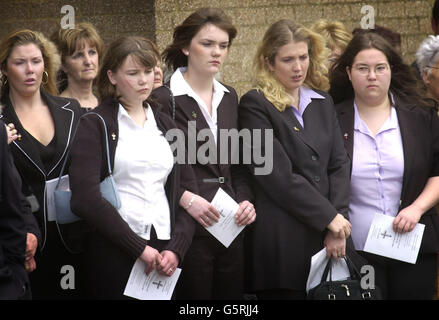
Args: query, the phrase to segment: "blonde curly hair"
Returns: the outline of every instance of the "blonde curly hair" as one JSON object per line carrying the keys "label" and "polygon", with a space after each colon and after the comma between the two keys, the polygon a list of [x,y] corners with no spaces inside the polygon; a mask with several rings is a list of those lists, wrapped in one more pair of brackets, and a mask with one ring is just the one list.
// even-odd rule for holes
{"label": "blonde curly hair", "polygon": [[302,26],[296,24],[292,21],[288,19],[282,19],[271,25],[264,35],[262,42],[259,46],[253,63],[254,83],[257,90],[261,91],[268,100],[281,112],[285,110],[287,106],[292,104],[291,98],[286,91],[284,86],[277,79],[269,69],[267,63],[274,65],[276,55],[281,47],[291,42],[306,42],[308,46],[309,60],[310,62],[304,84],[312,89],[325,90],[329,90],[329,82],[327,76],[327,70],[325,63],[330,51],[325,45],[325,41],[322,36]]}
{"label": "blonde curly hair", "polygon": [[[41,87],[47,92],[52,95],[58,95],[58,91],[56,85],[56,71],[60,68],[61,62],[56,46],[41,33],[27,29],[22,29],[13,32],[6,36],[0,44],[0,62],[1,70],[5,70],[7,66],[7,61],[13,49],[17,46],[31,44],[35,44],[41,51],[43,57],[45,69],[47,73],[47,81],[41,83]],[[1,87],[1,97],[9,91],[9,84],[7,81],[7,77],[3,74],[0,79]]]}

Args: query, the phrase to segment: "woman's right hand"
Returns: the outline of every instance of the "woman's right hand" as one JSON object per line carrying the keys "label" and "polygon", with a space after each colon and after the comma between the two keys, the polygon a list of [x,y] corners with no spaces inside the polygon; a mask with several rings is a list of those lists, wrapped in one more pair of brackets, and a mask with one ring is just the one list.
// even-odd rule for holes
{"label": "woman's right hand", "polygon": [[140,258],[146,265],[145,272],[147,275],[156,268],[156,266],[160,264],[162,259],[162,258],[159,252],[155,249],[149,246],[146,246],[142,254],[141,254]]}
{"label": "woman's right hand", "polygon": [[206,228],[210,226],[219,221],[220,214],[215,207],[211,205],[211,203],[202,197],[187,191],[186,190],[180,201],[180,204],[184,204],[183,207],[187,207],[187,204],[190,203],[190,199],[194,196],[192,203],[186,210],[192,217],[204,227]]}
{"label": "woman's right hand", "polygon": [[332,233],[340,238],[344,238],[345,239],[349,237],[351,229],[351,225],[349,221],[348,220],[344,218],[344,216],[338,213],[337,214],[327,227]]}

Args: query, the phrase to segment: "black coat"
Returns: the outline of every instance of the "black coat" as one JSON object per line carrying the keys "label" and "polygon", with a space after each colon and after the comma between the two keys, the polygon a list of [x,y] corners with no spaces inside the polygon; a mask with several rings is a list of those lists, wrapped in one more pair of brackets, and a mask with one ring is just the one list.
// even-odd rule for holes
{"label": "black coat", "polygon": [[29,206],[23,206],[24,198],[21,192],[21,180],[14,165],[7,142],[7,135],[4,127],[4,123],[0,121],[0,223],[0,300],[7,299],[17,299],[23,295],[23,287],[28,285],[28,277],[24,267],[26,243],[26,222],[25,215],[32,217]]}
{"label": "black coat", "polygon": [[[237,110],[238,102],[238,98],[235,90],[231,87],[223,84],[230,92],[225,92],[217,110],[217,126],[218,130],[217,137],[216,151],[217,159],[211,163],[203,164],[196,159],[196,163],[191,164],[194,173],[199,192],[197,193],[208,201],[212,201],[219,187],[220,187],[234,199],[239,203],[245,200],[252,201],[253,195],[252,191],[249,185],[248,175],[244,167],[238,164],[233,164],[232,159],[232,154],[239,155],[239,147],[233,148],[229,138],[227,153],[228,156],[227,161],[220,161],[221,154],[225,154],[225,150],[221,150],[222,138],[220,132],[221,129],[228,130],[238,128],[238,114]],[[195,135],[198,135],[201,130],[205,129],[209,132],[210,128],[197,102],[191,97],[187,95],[175,96],[175,121],[178,127],[184,132],[185,136],[188,153],[192,151],[188,146],[188,123],[192,120],[195,124]],[[158,102],[164,106],[164,110],[171,115],[172,113],[170,91],[167,87],[163,86],[153,91],[153,96]],[[200,147],[204,146],[208,139],[213,139],[213,134],[212,136],[196,142],[195,153],[199,153]],[[212,236],[197,222],[196,235]],[[224,178],[224,183],[219,183],[205,182],[205,179],[217,179],[220,177]]]}
{"label": "black coat", "polygon": [[[328,224],[333,220],[337,213],[341,213],[347,218],[349,199],[349,160],[344,149],[336,114],[331,97],[326,93],[318,91],[325,99],[312,99],[303,115],[305,129],[300,125],[291,108],[287,108],[284,112],[280,112],[267,100],[263,94],[253,89],[241,98],[239,108],[239,122],[241,128],[273,130],[273,148],[272,155],[273,169],[271,173],[266,175],[254,175],[255,204],[257,215],[256,221],[247,229],[247,271],[249,275],[248,286],[250,290],[287,289],[304,291],[310,267],[311,257],[323,248],[323,241]],[[263,153],[268,150],[266,141],[262,140],[262,144],[252,143],[252,152]],[[253,162],[249,167],[253,172],[255,166]]]}
{"label": "black coat", "polygon": [[[427,180],[431,177],[439,175],[439,121],[435,109],[427,110],[407,103],[398,99],[395,95],[395,106],[402,138],[404,161],[404,168],[400,210],[412,204],[421,193],[426,185]],[[427,253],[436,253],[439,249],[439,217],[434,207],[422,215],[419,223],[425,224],[425,228],[423,238],[421,244],[420,252]],[[345,137],[344,144],[350,158],[353,159],[354,130],[354,101],[351,99],[335,105],[338,115],[342,132]]]}
{"label": "black coat", "polygon": [[[84,219],[99,232],[101,236],[111,241],[132,258],[138,258],[146,247],[147,241],[136,234],[123,219],[115,208],[101,196],[99,185],[108,175],[108,169],[102,121],[95,115],[90,114],[82,118],[71,151],[71,165],[69,169],[70,183],[72,191],[71,205],[73,212]],[[166,183],[165,189],[169,204],[171,217],[171,238],[168,242],[165,249],[177,253],[181,262],[191,242],[194,229],[194,221],[178,204],[181,195],[180,180],[193,172],[187,165],[174,164],[173,170],[169,175]],[[117,115],[119,102],[108,97],[92,112],[98,113],[105,121],[108,135],[110,159],[110,165],[114,169],[114,161],[119,135]],[[150,104],[159,129],[166,135],[167,130],[175,128],[175,124],[169,116],[160,111],[161,107],[155,104]],[[139,143],[139,148],[143,147]]]}
{"label": "black coat", "polygon": [[[52,96],[42,91],[41,92],[42,98],[48,106],[55,125],[56,151],[51,168],[44,169],[42,161],[38,150],[34,145],[32,138],[22,126],[15,112],[8,95],[3,96],[2,101],[5,107],[3,113],[3,121],[6,123],[13,123],[17,131],[21,136],[20,140],[15,140],[11,145],[11,149],[16,167],[22,178],[24,195],[28,196],[32,193],[36,196],[40,209],[34,213],[42,233],[42,239],[39,243],[40,248],[44,249],[45,243],[47,239],[47,233],[48,225],[44,202],[45,185],[46,181],[56,178],[58,178],[67,149],[71,142],[72,131],[75,127],[80,116],[83,112],[76,100]],[[31,224],[27,224],[29,233],[36,233]]]}

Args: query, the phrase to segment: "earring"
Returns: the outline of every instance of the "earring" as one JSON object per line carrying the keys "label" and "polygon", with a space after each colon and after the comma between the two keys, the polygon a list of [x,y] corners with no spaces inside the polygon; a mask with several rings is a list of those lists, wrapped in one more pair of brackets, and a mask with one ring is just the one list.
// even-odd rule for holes
{"label": "earring", "polygon": [[49,76],[46,70],[45,72],[44,70],[43,75],[43,79],[45,74],[46,76],[46,80],[45,82],[42,78],[42,84],[45,85],[48,83],[49,80]]}

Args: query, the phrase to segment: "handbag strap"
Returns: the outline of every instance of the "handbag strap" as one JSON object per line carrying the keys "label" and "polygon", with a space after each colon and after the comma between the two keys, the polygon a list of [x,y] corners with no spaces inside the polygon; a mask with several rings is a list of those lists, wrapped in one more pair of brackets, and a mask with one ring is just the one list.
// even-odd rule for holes
{"label": "handbag strap", "polygon": [[[354,279],[361,280],[361,276],[354,264],[348,256],[346,255],[344,259],[348,268],[351,280],[352,279]],[[321,280],[321,282],[325,282],[327,278],[329,272],[329,282],[332,282],[332,257],[328,259],[328,262],[324,270]]]}
{"label": "handbag strap", "polygon": [[[106,146],[106,153],[107,163],[109,175],[113,174],[112,173],[110,161],[109,145],[108,138],[107,129],[105,121],[102,116],[95,112],[90,112],[86,113],[80,117],[78,123],[75,128],[74,132],[72,136],[72,142],[74,141],[77,131],[79,127],[79,124],[82,118],[88,115],[93,114],[98,116],[102,122],[104,127],[105,140]],[[55,189],[58,189],[61,179],[62,176],[70,153],[71,145],[71,143],[64,159],[63,163],[57,183]]]}
{"label": "handbag strap", "polygon": [[164,87],[165,87],[170,91],[171,105],[172,119],[175,120],[175,99],[172,91],[170,87],[170,83],[168,87],[168,85],[164,85]]}

